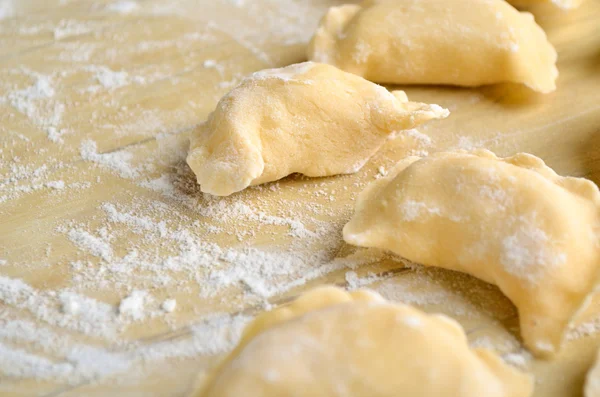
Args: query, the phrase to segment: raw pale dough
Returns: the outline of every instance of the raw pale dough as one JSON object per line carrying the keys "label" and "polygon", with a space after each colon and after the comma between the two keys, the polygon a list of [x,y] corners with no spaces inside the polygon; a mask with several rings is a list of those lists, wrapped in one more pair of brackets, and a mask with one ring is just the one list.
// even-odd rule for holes
{"label": "raw pale dough", "polygon": [[331,8],[321,21],[318,29],[309,46],[308,57],[314,61],[328,63],[372,81],[382,83],[415,84],[443,84],[473,86],[506,82],[522,83],[534,90],[545,93],[554,91],[558,72],[555,65],[557,56],[553,46],[549,43],[543,30],[536,24],[532,15],[526,12],[519,12],[503,0],[371,0],[366,0],[360,5],[345,5]]}
{"label": "raw pale dough", "polygon": [[576,8],[580,6],[583,0],[507,0],[508,2],[516,7],[527,7],[538,4],[543,3],[551,3],[555,5],[560,8],[567,10]]}
{"label": "raw pale dough", "polygon": [[594,365],[590,370],[587,375],[585,385],[585,397],[600,397],[600,350],[598,356]]}
{"label": "raw pale dough", "polygon": [[390,92],[380,86],[329,65],[307,62],[278,69],[266,70],[253,74],[221,99],[213,113],[192,135],[190,152],[186,160],[196,175],[202,191],[221,196],[226,196],[250,186],[276,180],[296,172],[311,176],[323,176],[357,172],[394,131],[409,129],[429,120],[445,117],[450,113],[438,106],[409,102],[402,91]]}
{"label": "raw pale dough", "polygon": [[498,286],[519,310],[522,337],[526,345],[539,356],[551,356],[559,349],[565,332],[571,320],[588,302],[589,296],[598,283],[600,272],[599,222],[600,194],[596,185],[585,179],[559,176],[539,158],[522,153],[502,160],[486,149],[471,153],[439,153],[426,158],[410,157],[402,161],[385,177],[374,182],[361,193],[357,201],[355,214],[343,231],[345,241],[354,245],[387,249],[418,263],[464,272]]}
{"label": "raw pale dough", "polygon": [[505,364],[491,351],[480,349],[470,349],[462,328],[453,320],[442,315],[429,315],[407,305],[390,303],[377,294],[365,291],[349,293],[334,287],[323,287],[307,293],[291,304],[259,316],[246,330],[239,345],[220,367],[209,382],[202,397],[302,397],[410,397],[525,397],[531,395],[533,385],[532,378]]}

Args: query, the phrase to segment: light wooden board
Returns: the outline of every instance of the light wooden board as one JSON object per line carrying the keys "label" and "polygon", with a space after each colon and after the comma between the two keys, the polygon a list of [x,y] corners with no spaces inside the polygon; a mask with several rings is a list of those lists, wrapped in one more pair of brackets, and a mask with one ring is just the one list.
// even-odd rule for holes
{"label": "light wooden board", "polygon": [[[168,210],[146,212],[153,221],[164,221],[172,231],[182,226],[203,240],[227,247],[298,249],[287,225],[271,226],[243,219],[224,221],[199,215],[198,210],[214,204],[195,189],[193,176],[181,158],[191,129],[205,118],[220,97],[245,74],[267,67],[281,66],[304,60],[305,43],[326,7],[342,3],[335,0],[204,1],[14,0],[0,23],[0,253],[0,275],[20,280],[41,291],[77,288],[73,261],[88,261],[98,267],[103,261],[69,241],[67,230],[80,227],[92,232],[106,224],[105,204],[143,214],[148,203],[160,203]],[[316,204],[320,208],[302,222],[310,231],[322,223],[339,230],[351,214],[353,198],[378,172],[410,153],[484,146],[502,156],[524,151],[540,156],[560,174],[586,177],[600,183],[600,1],[587,0],[580,9],[566,13],[542,5],[532,11],[559,53],[558,91],[542,96],[515,84],[468,89],[448,87],[402,87],[413,100],[439,104],[452,110],[452,117],[419,129],[431,142],[405,136],[389,144],[357,175],[312,180],[293,176],[274,186],[274,190],[252,190],[222,201],[226,207],[242,202],[273,216],[285,213],[288,207],[300,212]],[[404,268],[401,262],[388,259],[354,269],[361,277],[373,272],[384,277],[369,286],[403,300],[409,297],[426,310],[444,312],[460,320],[473,340],[512,341],[518,339],[516,312],[510,303],[495,289],[468,277],[442,271],[391,270]],[[0,393],[8,395],[125,395],[187,395],[201,382],[201,373],[215,364],[219,356],[207,354],[153,361],[107,377],[77,384],[0,376]],[[152,345],[191,338],[190,326],[212,312],[258,312],[257,300],[247,300],[242,288],[232,287],[209,299],[198,298],[200,286],[181,273],[178,286],[149,285],[141,277],[128,286],[118,284],[118,277],[111,278],[113,287],[77,291],[114,307],[134,288],[149,290],[156,299],[177,298],[177,312],[131,324],[120,334],[121,339]],[[590,366],[600,339],[593,336],[571,341],[555,362],[532,361],[529,368],[537,376],[536,396],[580,396],[585,373]],[[117,352],[123,348],[62,327],[54,327],[5,300],[0,302],[0,321],[31,320],[77,343],[97,345]],[[169,257],[170,245],[155,247],[128,224],[112,222],[109,230],[118,237],[110,243],[115,256],[126,254],[131,247]],[[114,170],[82,159],[82,142],[95,141],[98,154],[131,153],[127,162],[138,169],[135,175],[120,175]],[[282,302],[312,286],[327,283],[345,285],[347,269],[337,269],[271,297],[270,302]],[[345,257],[354,250],[340,242],[324,248],[313,242],[302,250],[325,250],[326,262]],[[172,197],[142,185],[161,177],[177,182],[177,195]],[[22,101],[25,94],[41,80],[49,78],[53,94]],[[0,341],[44,358],[43,349],[31,342],[9,340],[0,336]],[[435,301],[440,290],[454,293],[450,301]],[[62,180],[67,188],[56,190],[43,184]],[[599,315],[594,304],[582,322]],[[223,229],[221,233],[206,233],[210,225]],[[36,178],[35,169],[45,166],[42,177]],[[242,241],[227,231],[244,234]],[[461,314],[456,307],[470,308]],[[66,357],[49,357],[59,362]],[[324,262],[313,265],[315,272]]]}

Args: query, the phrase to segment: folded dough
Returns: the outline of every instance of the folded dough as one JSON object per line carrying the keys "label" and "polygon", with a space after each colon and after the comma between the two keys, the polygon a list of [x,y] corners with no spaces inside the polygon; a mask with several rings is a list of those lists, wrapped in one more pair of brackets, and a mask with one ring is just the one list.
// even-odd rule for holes
{"label": "folded dough", "polygon": [[519,12],[503,0],[366,0],[360,5],[346,5],[330,8],[322,20],[308,48],[308,58],[314,61],[332,64],[344,70],[378,83],[417,84],[445,84],[465,86],[475,86],[505,82],[523,83],[534,90],[545,93],[554,91],[558,72],[555,65],[557,56],[556,52],[530,13]]}
{"label": "folded dough", "polygon": [[186,160],[196,175],[202,191],[221,196],[226,196],[250,186],[276,180],[296,172],[311,176],[323,176],[357,172],[389,137],[392,132],[412,128],[428,120],[445,117],[450,113],[438,106],[409,102],[402,91],[390,92],[380,86],[329,65],[308,62],[277,69],[265,70],[252,74],[219,101],[216,109],[192,135],[190,152]]}
{"label": "folded dough", "polygon": [[239,345],[217,370],[201,395],[205,397],[245,396],[252,397],[284,397],[289,396],[332,397],[396,397],[401,396],[420,397],[525,397],[531,395],[533,385],[532,378],[505,364],[492,352],[481,349],[470,349],[462,328],[453,320],[442,315],[429,315],[407,305],[386,302],[382,297],[375,293],[364,291],[349,293],[334,287],[323,287],[307,293],[291,304],[259,316],[246,330]]}
{"label": "folded dough", "polygon": [[463,152],[435,154],[427,158],[410,157],[400,162],[387,176],[372,183],[358,197],[355,214],[343,230],[344,240],[354,245],[387,249],[418,263],[467,273],[497,286],[515,305],[519,311],[521,331],[525,344],[537,355],[550,356],[558,350],[570,321],[586,304],[598,281],[600,271],[599,222],[600,194],[596,185],[585,179],[559,176],[538,158],[524,153],[502,159],[485,149],[470,154]]}

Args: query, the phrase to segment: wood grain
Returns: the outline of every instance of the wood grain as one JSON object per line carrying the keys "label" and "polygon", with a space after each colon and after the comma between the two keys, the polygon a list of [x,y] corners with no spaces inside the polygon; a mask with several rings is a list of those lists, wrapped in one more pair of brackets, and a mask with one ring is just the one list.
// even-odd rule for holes
{"label": "wood grain", "polygon": [[[100,227],[103,214],[100,205],[107,202],[130,205],[140,199],[163,203],[170,209],[160,217],[171,225],[191,227],[198,214],[182,202],[140,186],[140,178],[124,178],[105,168],[92,166],[80,156],[82,141],[94,140],[99,153],[130,152],[133,165],[152,164],[144,179],[169,175],[193,184],[193,176],[180,157],[169,155],[172,147],[185,147],[190,131],[212,110],[220,97],[242,76],[265,67],[280,66],[303,60],[305,44],[321,13],[339,0],[311,0],[291,11],[272,1],[254,2],[249,10],[236,8],[229,1],[157,0],[137,1],[138,7],[131,14],[110,11],[116,1],[58,1],[31,0],[17,3],[14,16],[0,21],[0,98],[0,188],[0,196],[10,196],[0,204],[0,257],[8,263],[0,268],[0,275],[24,280],[27,284],[44,291],[72,286],[71,260],[87,257],[56,229],[67,222]],[[282,181],[276,197],[254,189],[239,196],[248,202],[275,211],[284,202],[296,202],[299,208],[316,203],[331,209],[319,219],[341,226],[351,213],[353,196],[376,175],[378,166],[388,167],[414,150],[434,151],[484,146],[502,156],[525,150],[541,157],[560,174],[586,177],[600,184],[600,1],[587,0],[580,9],[566,13],[544,5],[531,10],[559,52],[559,76],[557,92],[547,95],[536,94],[521,86],[508,84],[471,89],[448,87],[402,87],[412,100],[437,103],[450,109],[452,116],[419,129],[432,140],[426,147],[408,137],[391,142],[357,175],[311,180],[292,176]],[[403,266],[391,260],[356,270],[361,276],[373,271],[386,277],[371,286],[389,288],[395,283],[411,286],[420,297],[444,287],[455,291],[457,299],[477,309],[477,316],[457,314],[448,302],[422,304],[424,310],[445,312],[460,320],[473,338],[485,335],[492,340],[518,336],[514,307],[494,288],[464,276],[442,271],[385,273]],[[93,383],[69,385],[46,381],[0,378],[0,393],[7,395],[97,396],[116,393],[129,395],[187,395],[199,381],[199,373],[215,364],[217,356],[197,356],[153,363],[141,376],[133,369]],[[231,290],[214,299],[200,300],[194,287],[175,291],[157,286],[152,290],[156,297],[177,297],[179,308],[168,323],[152,319],[126,329],[125,338],[147,344],[189,338],[191,325],[210,312],[240,310],[253,313],[261,309],[250,304],[244,306],[241,291]],[[531,369],[538,379],[535,396],[581,396],[584,374],[590,366],[600,339],[595,335],[570,342],[562,354],[552,362],[533,361]],[[14,186],[27,186],[31,177],[12,183],[10,179],[19,163],[31,171],[45,165],[48,169],[46,180],[61,180],[68,184],[90,184],[86,189],[15,191]],[[56,85],[53,97],[38,101],[36,112],[28,115],[11,100],[11,93],[29,87],[38,75],[51,76]],[[285,227],[274,227],[245,241],[249,245],[292,246]],[[99,86],[89,65],[127,72],[128,83],[108,88]],[[338,270],[271,299],[280,302],[314,285],[345,282],[345,270]],[[89,291],[89,295],[115,306],[127,291],[122,288]],[[112,226],[122,239],[113,244],[117,251],[142,238],[121,225]],[[0,302],[0,319],[31,318],[30,314]],[[205,236],[224,247],[241,245],[234,236]],[[202,205],[204,198],[195,190],[182,191],[196,205]],[[313,194],[322,189],[341,192],[334,201]],[[48,139],[51,127],[63,131],[60,143]],[[580,322],[598,315],[598,305],[593,305]],[[56,328],[78,341],[88,341],[86,336]],[[65,106],[58,120],[51,120],[58,105]],[[215,60],[220,69],[204,67],[206,60]],[[292,15],[294,10],[307,8],[306,16]],[[264,30],[288,24],[285,30],[268,32]],[[203,217],[202,227],[219,222]],[[340,242],[340,251],[351,249]],[[236,32],[255,32],[241,37]],[[34,347],[20,346],[35,353]]]}

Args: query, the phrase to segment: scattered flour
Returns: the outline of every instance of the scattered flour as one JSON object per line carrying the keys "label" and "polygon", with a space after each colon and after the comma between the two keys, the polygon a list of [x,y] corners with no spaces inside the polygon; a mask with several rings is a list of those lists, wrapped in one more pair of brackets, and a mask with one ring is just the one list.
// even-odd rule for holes
{"label": "scattered flour", "polygon": [[348,290],[354,290],[358,289],[363,288],[378,281],[384,280],[387,277],[380,275],[370,273],[365,277],[359,277],[357,273],[353,271],[350,271],[345,273],[345,278],[347,285]]}
{"label": "scattered flour", "polygon": [[522,216],[514,221],[519,227],[514,234],[504,237],[501,242],[502,248],[500,260],[506,271],[525,280],[535,282],[538,278],[546,269],[560,265],[565,263],[567,259],[566,254],[555,250],[550,242],[550,239],[544,231],[537,227],[535,212],[532,216]]}
{"label": "scattered flour", "polygon": [[109,89],[113,89],[121,87],[129,84],[130,82],[129,74],[124,71],[114,71],[109,68],[105,66],[91,66],[86,67],[86,70],[94,73],[94,77],[104,88]]}
{"label": "scattered flour", "polygon": [[67,131],[58,127],[60,126],[65,108],[64,104],[58,101],[52,100],[56,93],[52,77],[45,75],[26,69],[20,71],[34,80],[32,84],[22,89],[10,91],[5,98],[0,98],[0,104],[3,100],[7,100],[12,106],[32,120],[44,130],[51,141],[55,143],[63,143],[62,137]]}
{"label": "scattered flour", "polygon": [[600,332],[600,317],[596,317],[596,318],[578,325],[578,326],[572,328],[567,332],[566,339],[569,340],[573,340],[592,335],[596,334]]}
{"label": "scattered flour", "polygon": [[[49,328],[27,320],[9,319],[8,314],[0,309],[0,373],[11,378],[59,381],[75,384],[100,378],[131,369],[132,366],[169,358],[182,358],[223,353],[233,347],[237,342],[245,325],[252,317],[242,315],[212,314],[200,320],[195,324],[180,330],[178,339],[173,340],[172,333],[166,334],[164,340],[158,339],[146,344],[126,346],[118,351],[110,351],[90,345],[81,344],[62,332],[59,334]],[[50,324],[64,327],[66,319],[76,313],[97,312],[97,307],[84,300],[78,303],[78,310],[74,313],[56,313],[46,318],[54,320]],[[146,299],[141,291],[134,291],[131,295],[123,299],[119,307],[126,306],[129,314],[139,313],[142,300]],[[99,322],[89,322],[86,335],[99,335],[98,330],[93,330],[94,325],[105,328],[122,320],[120,315]],[[0,279],[0,293],[5,292],[10,288],[12,294],[24,287],[18,281],[6,282]],[[52,305],[40,298],[39,292],[33,292],[35,303],[40,305],[40,310],[48,310]],[[68,297],[61,297],[62,301],[73,306],[73,301]],[[16,346],[24,343],[29,347],[27,351]],[[48,359],[47,355],[57,356],[57,359]],[[88,321],[93,317],[89,316],[80,321]],[[105,335],[110,340],[114,340],[114,336]],[[174,308],[171,303],[166,306]]]}
{"label": "scattered flour", "polygon": [[432,141],[430,137],[422,133],[416,129],[411,129],[407,130],[403,130],[398,133],[394,134],[394,138],[401,136],[408,137],[412,139],[417,142],[419,146],[427,147],[432,145]]}
{"label": "scattered flour", "polygon": [[6,376],[16,378],[33,378],[46,380],[57,379],[64,379],[73,371],[73,367],[68,363],[62,363],[56,364],[45,358],[35,355],[30,354],[23,350],[9,347],[0,342],[0,372]]}
{"label": "scattered flour", "polygon": [[245,3],[246,0],[228,0],[229,2],[237,7],[242,7]]}
{"label": "scattered flour", "polygon": [[[8,367],[13,363],[12,376],[18,378],[32,378],[52,380],[63,380],[73,384],[125,370],[130,366],[130,360],[124,354],[108,352],[90,345],[83,345],[71,339],[66,335],[60,335],[49,329],[27,320],[3,320],[0,315],[0,344],[5,354],[0,355],[0,368]],[[54,355],[62,358],[52,361],[33,353],[9,346],[14,343],[24,343],[47,355]]]}
{"label": "scattered flour", "polygon": [[0,1],[0,20],[11,18],[16,14],[13,3],[13,0],[4,0]]}
{"label": "scattered flour", "polygon": [[73,36],[84,34],[91,32],[92,28],[88,25],[84,23],[74,20],[61,20],[58,25],[53,32],[55,40],[59,40]]}
{"label": "scattered flour", "polygon": [[136,320],[140,320],[144,318],[146,314],[145,311],[146,302],[149,300],[149,294],[145,291],[141,291],[138,290],[134,291],[120,302],[119,307],[119,314],[123,316],[128,316]]}
{"label": "scattered flour", "polygon": [[530,361],[532,360],[532,357],[527,351],[523,350],[515,353],[507,353],[502,356],[503,360],[509,364],[521,369],[527,369]]}
{"label": "scattered flour", "polygon": [[532,355],[520,345],[519,341],[512,335],[507,332],[498,337],[497,335],[493,338],[486,336],[482,336],[477,338],[470,343],[470,346],[476,348],[483,348],[497,352],[506,363],[523,370],[527,370],[530,363],[533,359]]}
{"label": "scattered flour", "polygon": [[[182,227],[173,230],[165,221],[155,221],[148,215],[121,211],[113,203],[105,203],[100,207],[105,211],[108,221],[126,226],[132,232],[139,235],[152,244],[169,241],[169,254],[147,255],[133,245],[124,257],[114,257],[109,240],[77,228],[71,228],[67,233],[69,239],[92,255],[103,259],[109,263],[102,267],[90,267],[74,262],[78,283],[87,288],[101,288],[105,285],[125,285],[138,277],[143,280],[145,272],[154,273],[153,284],[159,281],[165,287],[174,283],[176,274],[186,274],[198,283],[201,296],[210,297],[218,295],[228,288],[241,287],[251,294],[261,298],[268,298],[304,284],[308,281],[334,271],[376,262],[386,256],[381,251],[361,249],[350,255],[340,258],[333,255],[340,240],[338,228],[321,229],[319,233],[296,234],[292,232],[291,237],[309,246],[298,246],[292,252],[252,247],[224,249],[213,243],[203,242],[201,236],[190,230]],[[275,217],[276,222],[268,216],[249,217],[259,222],[258,227],[289,225],[289,222],[280,222],[280,217]],[[326,247],[318,249],[312,245],[328,242]],[[246,212],[240,212],[241,219],[248,219]],[[126,276],[129,281],[121,283]]]}
{"label": "scattered flour", "polygon": [[68,238],[80,248],[88,251],[93,255],[101,258],[106,261],[110,261],[113,256],[113,252],[109,243],[100,237],[95,236],[86,231],[79,229],[71,229],[68,233]]}
{"label": "scattered flour", "polygon": [[509,143],[506,136],[504,137],[499,133],[491,138],[483,139],[476,137],[468,135],[460,135],[458,138],[458,142],[450,149],[457,150],[461,150],[472,151],[477,149],[484,148],[492,150],[501,142],[505,145]]}
{"label": "scattered flour", "polygon": [[169,313],[171,313],[175,311],[177,304],[176,300],[174,299],[167,299],[169,300],[165,300],[161,305],[161,309],[166,312]]}
{"label": "scattered flour", "polygon": [[57,171],[64,168],[64,165],[60,163],[51,168],[45,164],[39,167],[33,167],[29,165],[17,164],[12,163],[8,169],[9,173],[0,176],[0,203],[7,201],[16,199],[24,195],[44,189],[61,190],[72,187],[81,187],[73,184],[67,185],[63,180],[51,180],[49,175],[51,170]]}
{"label": "scattered flour", "polygon": [[429,136],[415,129],[409,129],[395,132],[391,134],[389,139],[400,143],[404,147],[412,147],[407,154],[409,156],[427,157],[429,153],[427,149],[428,147],[432,146],[433,142]]}
{"label": "scattered flour", "polygon": [[448,310],[447,314],[453,316],[477,317],[481,311],[461,295],[438,283],[435,279],[423,274],[416,272],[408,276],[386,280],[373,286],[373,289],[378,292],[385,298],[389,300],[420,306],[437,305],[444,305],[444,310]]}
{"label": "scattered flour", "polygon": [[401,211],[404,221],[411,222],[419,220],[422,216],[427,215],[441,215],[440,209],[436,207],[432,207],[423,202],[419,202],[412,200],[408,200],[400,204]]}
{"label": "scattered flour", "polygon": [[60,298],[61,304],[61,309],[63,313],[74,315],[80,311],[81,307],[79,300],[74,296],[70,294],[61,294]]}
{"label": "scattered flour", "polygon": [[214,60],[210,59],[203,61],[203,67],[206,68],[213,68],[217,66],[217,62]]}
{"label": "scattered flour", "polygon": [[30,86],[21,90],[11,92],[8,97],[12,105],[20,111],[31,117],[35,115],[35,108],[33,103],[37,100],[42,99],[50,98],[55,95],[55,91],[52,85],[51,79],[46,76],[39,74],[33,74],[35,78],[35,82]]}
{"label": "scattered flour", "polygon": [[111,12],[115,12],[121,14],[129,14],[137,10],[140,6],[136,1],[126,0],[121,0],[123,1],[118,1],[110,4],[106,6],[106,10]]}
{"label": "scattered flour", "polygon": [[238,341],[246,324],[253,318],[245,315],[235,315],[214,313],[208,316],[197,324],[187,327],[179,334],[180,338],[173,341],[169,338],[164,341],[159,341],[151,345],[139,347],[136,352],[136,356],[146,361],[161,360],[172,357],[195,357],[201,355],[211,355],[224,353],[232,349]]}
{"label": "scattered flour", "polygon": [[[47,292],[33,288],[19,279],[0,276],[0,301],[11,307],[27,311],[40,321],[45,323],[99,338],[114,339],[123,325],[115,321],[116,315],[114,308],[110,305],[96,300],[67,291],[63,291],[58,294],[54,291]],[[79,306],[86,308],[75,313],[63,313],[59,303],[61,294],[67,294],[62,300],[76,301]]]}
{"label": "scattered flour", "polygon": [[45,185],[50,188],[58,190],[61,190],[65,188],[65,184],[64,181],[60,180],[61,181],[51,181],[46,183]]}
{"label": "scattered flour", "polygon": [[97,143],[91,140],[85,140],[81,142],[80,150],[80,154],[83,159],[87,161],[93,162],[99,165],[110,169],[117,172],[121,177],[131,179],[137,177],[140,172],[129,163],[133,156],[131,153],[121,150],[109,153],[97,153]]}

